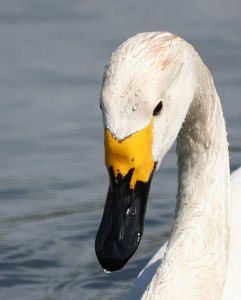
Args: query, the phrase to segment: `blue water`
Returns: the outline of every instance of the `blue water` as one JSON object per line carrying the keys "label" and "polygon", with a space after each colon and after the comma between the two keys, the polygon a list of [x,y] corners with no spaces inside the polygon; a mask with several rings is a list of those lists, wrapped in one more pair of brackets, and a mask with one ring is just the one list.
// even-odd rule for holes
{"label": "blue water", "polygon": [[198,2],[189,0],[179,1],[135,1],[27,0],[1,0],[0,7],[0,149],[0,299],[23,300],[72,300],[121,299],[140,270],[167,236],[170,229],[175,203],[177,173],[175,149],[171,150],[153,180],[147,214],[145,232],[140,246],[136,254],[122,271],[106,275],[99,266],[94,251],[94,239],[100,220],[108,186],[108,180],[103,160],[103,130],[99,105],[99,92],[105,63],[115,48],[129,36],[145,31],[167,30],[183,37],[194,45],[212,72],[223,106],[229,132],[231,169],[241,166],[241,52],[241,1],[205,0]]}

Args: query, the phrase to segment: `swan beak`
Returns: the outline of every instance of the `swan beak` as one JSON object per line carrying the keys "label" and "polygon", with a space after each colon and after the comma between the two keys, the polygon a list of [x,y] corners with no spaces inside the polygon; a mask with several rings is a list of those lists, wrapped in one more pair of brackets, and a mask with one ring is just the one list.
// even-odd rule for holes
{"label": "swan beak", "polygon": [[152,157],[152,120],[147,127],[121,141],[114,138],[108,129],[105,130],[105,160],[109,175],[110,183],[102,219],[96,238],[95,245],[96,254],[101,265],[106,271],[115,271],[121,269],[127,262],[137,249],[141,239],[143,231],[146,207],[152,176],[155,169],[155,163]]}

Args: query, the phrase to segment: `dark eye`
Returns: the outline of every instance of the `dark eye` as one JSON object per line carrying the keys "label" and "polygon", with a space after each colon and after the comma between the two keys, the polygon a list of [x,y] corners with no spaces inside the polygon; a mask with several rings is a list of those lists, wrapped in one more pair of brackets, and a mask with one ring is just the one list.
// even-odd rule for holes
{"label": "dark eye", "polygon": [[153,116],[157,116],[160,112],[163,106],[163,104],[161,100],[155,108],[153,112]]}
{"label": "dark eye", "polygon": [[100,108],[102,111],[102,106],[100,102]]}

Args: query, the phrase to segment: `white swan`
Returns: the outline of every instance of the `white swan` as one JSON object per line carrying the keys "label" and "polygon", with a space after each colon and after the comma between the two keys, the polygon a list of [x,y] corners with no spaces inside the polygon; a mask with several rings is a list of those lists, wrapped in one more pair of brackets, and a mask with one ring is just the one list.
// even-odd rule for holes
{"label": "white swan", "polygon": [[139,34],[127,40],[114,52],[106,68],[101,93],[101,102],[105,131],[105,159],[110,178],[110,185],[102,221],[96,239],[96,253],[103,268],[111,271],[120,269],[134,253],[140,241],[142,233],[146,201],[153,172],[160,164],[164,156],[178,135],[177,143],[178,165],[179,169],[177,202],[174,222],[167,245],[163,246],[140,275],[129,294],[128,299],[174,300],[223,299],[241,299],[241,239],[240,235],[241,221],[241,168],[233,175],[232,186],[232,197],[230,197],[230,180],[229,161],[225,123],[220,102],[210,73],[192,46],[180,38],[170,33],[154,32]]}

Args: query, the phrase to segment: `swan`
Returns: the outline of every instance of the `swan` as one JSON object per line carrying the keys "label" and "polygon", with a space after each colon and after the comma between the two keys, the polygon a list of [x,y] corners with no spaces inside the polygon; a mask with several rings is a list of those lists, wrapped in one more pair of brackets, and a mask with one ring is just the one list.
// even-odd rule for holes
{"label": "swan", "polygon": [[159,167],[166,153],[177,138],[178,174],[177,201],[174,220],[168,241],[156,254],[139,276],[126,299],[176,300],[241,299],[241,239],[240,235],[241,221],[241,168],[234,173],[230,185],[230,168],[226,128],[221,105],[213,80],[208,69],[192,46],[180,37],[167,32],[150,32],[138,34],[121,44],[111,56],[104,73],[100,99],[104,128],[105,161],[110,182],[102,219],[96,236],[95,247],[97,258],[105,271],[115,271],[121,269],[135,252],[142,237],[147,199],[153,174]]}

